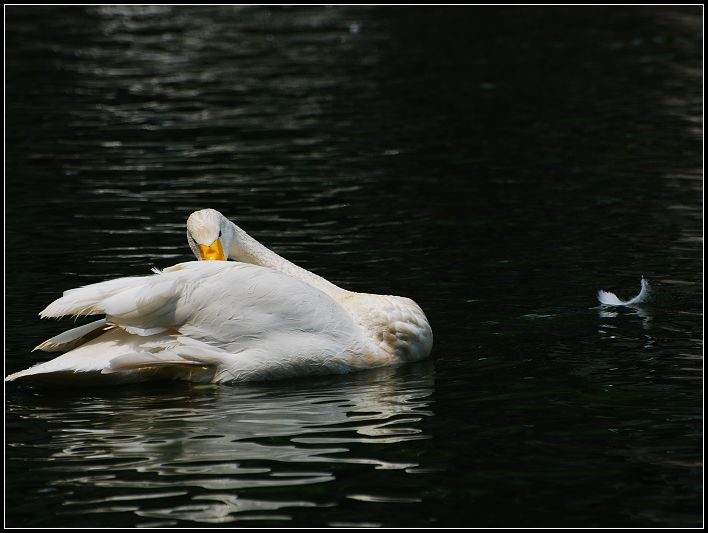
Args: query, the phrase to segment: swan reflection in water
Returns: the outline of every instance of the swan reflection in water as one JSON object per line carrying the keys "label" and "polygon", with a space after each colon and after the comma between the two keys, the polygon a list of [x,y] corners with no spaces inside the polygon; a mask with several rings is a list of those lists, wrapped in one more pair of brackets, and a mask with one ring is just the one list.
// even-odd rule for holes
{"label": "swan reflection in water", "polygon": [[257,498],[248,497],[248,489],[317,484],[336,480],[335,465],[341,463],[355,464],[367,469],[395,469],[413,473],[420,465],[405,458],[402,442],[428,438],[421,426],[422,419],[433,415],[430,406],[434,383],[432,362],[424,362],[404,367],[373,370],[351,375],[265,385],[185,387],[177,391],[129,389],[62,398],[47,394],[46,401],[11,402],[7,415],[46,421],[49,441],[30,445],[48,451],[40,467],[61,474],[51,485],[67,493],[63,508],[70,513],[132,512],[144,518],[220,523],[242,519],[288,519],[284,515],[261,514],[275,509],[335,505],[334,501],[286,501],[264,499],[260,490]]}

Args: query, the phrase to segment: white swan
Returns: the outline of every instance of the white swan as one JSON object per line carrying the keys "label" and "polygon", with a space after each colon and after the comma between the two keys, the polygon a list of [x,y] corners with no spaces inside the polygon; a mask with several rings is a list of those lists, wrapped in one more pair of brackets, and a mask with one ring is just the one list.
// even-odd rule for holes
{"label": "white swan", "polygon": [[212,208],[192,213],[187,222],[188,243],[199,260],[175,265],[149,276],[121,278],[70,290],[40,313],[42,317],[106,314],[104,319],[66,331],[34,348],[49,351],[71,350],[55,359],[5,377],[7,382],[21,378],[50,379],[85,378],[88,383],[144,381],[157,378],[219,383],[277,379],[312,374],[340,373],[417,361],[429,355],[434,337],[425,315],[418,305],[409,298],[349,292],[275,254]]}

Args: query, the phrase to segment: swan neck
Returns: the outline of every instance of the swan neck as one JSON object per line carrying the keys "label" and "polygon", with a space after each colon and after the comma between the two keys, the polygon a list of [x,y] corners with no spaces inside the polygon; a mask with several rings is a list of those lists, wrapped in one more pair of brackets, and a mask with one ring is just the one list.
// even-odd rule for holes
{"label": "swan neck", "polygon": [[321,290],[332,297],[340,296],[348,292],[317,275],[296,265],[272,251],[249,235],[231,221],[235,236],[229,254],[229,258],[238,261],[265,267],[287,274]]}

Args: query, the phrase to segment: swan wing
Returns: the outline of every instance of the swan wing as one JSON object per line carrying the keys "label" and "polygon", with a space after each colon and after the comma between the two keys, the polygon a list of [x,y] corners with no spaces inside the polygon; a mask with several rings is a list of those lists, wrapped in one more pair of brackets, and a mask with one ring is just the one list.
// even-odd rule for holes
{"label": "swan wing", "polygon": [[104,318],[66,331],[43,342],[34,348],[32,351],[40,350],[52,352],[57,351],[67,351],[75,348],[111,329],[116,327],[106,323],[106,319]]}
{"label": "swan wing", "polygon": [[[25,370],[8,375],[4,381],[12,381],[22,378],[30,378],[43,381],[62,381],[66,379],[85,379],[91,384],[99,384],[92,382],[93,378],[110,365],[111,360],[119,356],[143,351],[143,344],[147,341],[166,341],[165,335],[158,335],[151,337],[142,337],[131,334],[120,328],[114,328],[82,345],[49,361],[38,364]],[[108,381],[142,381],[146,376],[135,375],[126,380],[127,376],[117,377]]]}
{"label": "swan wing", "polygon": [[[331,372],[345,367],[344,363],[328,360],[357,342],[360,331],[347,312],[325,293],[288,275],[263,267],[233,262],[207,261],[184,263],[151,276],[117,279],[68,291],[44,310],[41,316],[62,316],[68,314],[106,314],[105,323],[94,327],[116,326],[117,330],[110,331],[51,361],[10,376],[6,379],[58,372],[139,373],[144,370],[168,369],[174,375],[187,368],[191,376],[195,368],[219,374],[217,381],[238,381],[255,378],[269,379],[277,374],[294,375],[304,365],[319,365]],[[81,338],[80,332],[61,334]],[[59,344],[60,334],[52,344]]]}

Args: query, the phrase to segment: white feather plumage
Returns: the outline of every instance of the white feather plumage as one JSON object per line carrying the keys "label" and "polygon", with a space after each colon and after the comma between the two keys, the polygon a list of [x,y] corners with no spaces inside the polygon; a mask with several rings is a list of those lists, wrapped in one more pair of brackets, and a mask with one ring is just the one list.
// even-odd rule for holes
{"label": "white feather plumage", "polygon": [[641,288],[639,294],[628,300],[624,301],[619,299],[614,293],[601,290],[598,291],[598,299],[601,304],[609,306],[627,306],[640,305],[649,302],[652,296],[651,288],[649,282],[643,276],[641,279]]}
{"label": "white feather plumage", "polygon": [[418,360],[428,356],[432,345],[432,332],[424,314],[415,302],[407,298],[349,292],[287,261],[250,238],[232,223],[225,221],[239,231],[230,246],[230,256],[249,258],[253,264],[227,261],[194,261],[159,270],[149,276],[116,279],[67,291],[39,314],[43,317],[59,317],[67,315],[105,314],[105,319],[70,330],[40,344],[37,348],[47,350],[71,349],[68,353],[7,377],[6,381],[29,377],[51,379],[84,376],[91,385],[106,381],[129,382],[160,378],[219,383],[274,379],[313,374],[342,373]]}

